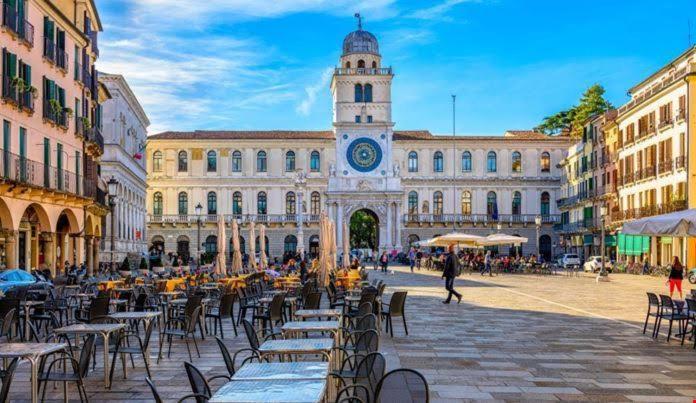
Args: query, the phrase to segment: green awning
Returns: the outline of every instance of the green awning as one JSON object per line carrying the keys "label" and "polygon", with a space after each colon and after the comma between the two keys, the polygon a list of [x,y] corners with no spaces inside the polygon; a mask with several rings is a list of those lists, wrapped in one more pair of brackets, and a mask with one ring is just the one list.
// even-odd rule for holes
{"label": "green awning", "polygon": [[584,245],[593,245],[594,241],[594,236],[591,234],[585,234],[583,237],[583,241]]}
{"label": "green awning", "polygon": [[650,250],[650,237],[642,235],[626,235],[619,233],[618,236],[618,253],[630,256],[638,256],[644,253],[648,253]]}
{"label": "green awning", "polygon": [[605,245],[605,246],[609,246],[611,247],[616,246],[617,242],[617,238],[616,235],[605,235],[605,241],[604,239]]}

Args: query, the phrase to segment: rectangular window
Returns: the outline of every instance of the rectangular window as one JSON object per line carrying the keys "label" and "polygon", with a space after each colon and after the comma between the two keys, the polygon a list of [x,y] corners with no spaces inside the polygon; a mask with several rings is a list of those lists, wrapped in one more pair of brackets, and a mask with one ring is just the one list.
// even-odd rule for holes
{"label": "rectangular window", "polygon": [[371,123],[373,122],[373,118],[372,115],[368,115],[367,118],[367,123]]}
{"label": "rectangular window", "polygon": [[355,123],[361,123],[361,117],[360,115],[356,115],[355,118]]}
{"label": "rectangular window", "polygon": [[81,170],[81,158],[80,151],[76,151],[75,154],[75,162],[76,184],[76,190],[77,194],[81,194],[82,186],[82,178],[83,176]]}
{"label": "rectangular window", "polygon": [[73,65],[74,71],[74,80],[79,81],[80,79],[80,66],[79,62],[80,58],[80,52],[79,48],[76,44],[74,47],[74,67]]}
{"label": "rectangular window", "polygon": [[3,162],[2,169],[3,167],[2,176],[4,177],[8,177],[10,173],[11,139],[11,125],[9,121],[3,119]]}
{"label": "rectangular window", "polygon": [[50,138],[44,138],[43,146],[44,148],[43,152],[44,172],[44,187],[50,188],[50,165],[51,161],[50,152]]}
{"label": "rectangular window", "polygon": [[57,185],[58,189],[63,190],[64,188],[63,165],[63,145],[57,142],[56,147],[56,159],[57,163],[56,167],[57,177]]}

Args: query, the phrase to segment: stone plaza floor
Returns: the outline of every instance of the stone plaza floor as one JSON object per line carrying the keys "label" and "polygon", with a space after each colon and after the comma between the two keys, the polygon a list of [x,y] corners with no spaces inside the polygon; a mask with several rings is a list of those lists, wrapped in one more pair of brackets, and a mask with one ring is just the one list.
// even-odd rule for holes
{"label": "stone plaza floor", "polygon": [[[696,351],[674,339],[667,344],[665,334],[656,341],[641,333],[647,304],[646,291],[666,293],[665,280],[650,276],[612,275],[609,283],[596,283],[593,277],[510,275],[487,277],[465,274],[457,279],[456,287],[464,296],[461,304],[443,305],[444,283],[436,272],[421,271],[411,274],[405,267],[396,267],[393,275],[370,271],[370,277],[383,279],[387,284],[387,295],[396,290],[408,290],[406,309],[409,335],[405,336],[400,319],[395,320],[395,338],[382,334],[380,349],[387,359],[388,369],[407,367],[420,371],[429,380],[432,402],[495,400],[502,401],[643,401],[647,402],[690,401],[696,397]],[[141,358],[135,357],[136,369],[129,369],[128,379],[123,379],[119,362],[111,391],[103,388],[101,350],[97,351],[97,369],[88,375],[86,387],[91,401],[152,401],[152,395],[144,380],[145,372]],[[155,331],[151,348],[153,380],[166,401],[174,401],[191,392],[183,365],[188,358],[183,341],[175,340],[171,357],[155,364],[158,345]],[[193,363],[208,376],[226,373],[215,339],[207,336],[205,341],[199,341],[201,359],[194,356]],[[15,376],[11,390],[11,401],[29,401],[28,364],[22,363]],[[225,324],[225,342],[232,352],[248,345],[242,330],[235,338],[228,319]],[[48,389],[47,401],[62,401],[62,389]],[[71,396],[78,397],[75,388],[71,387]],[[216,389],[222,382],[216,381],[211,385]],[[691,286],[685,281],[685,292]]]}

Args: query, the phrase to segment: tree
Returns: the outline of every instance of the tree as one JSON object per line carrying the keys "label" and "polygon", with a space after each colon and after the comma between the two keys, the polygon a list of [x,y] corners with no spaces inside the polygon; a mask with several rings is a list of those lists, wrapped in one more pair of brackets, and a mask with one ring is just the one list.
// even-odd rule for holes
{"label": "tree", "polygon": [[363,210],[359,210],[353,214],[350,220],[350,242],[352,247],[362,248],[366,247],[375,250],[377,245],[377,222],[373,215]]}
{"label": "tree", "polygon": [[142,270],[148,270],[148,265],[146,260],[143,256],[143,258],[141,258],[139,269]]}
{"label": "tree", "polygon": [[578,105],[573,106],[567,110],[561,111],[553,115],[544,118],[541,124],[533,129],[550,135],[559,133],[563,131],[569,131],[572,137],[577,138],[581,136],[584,122],[589,118],[613,108],[612,104],[604,98],[605,90],[600,84],[594,84],[587,89],[582,95]]}

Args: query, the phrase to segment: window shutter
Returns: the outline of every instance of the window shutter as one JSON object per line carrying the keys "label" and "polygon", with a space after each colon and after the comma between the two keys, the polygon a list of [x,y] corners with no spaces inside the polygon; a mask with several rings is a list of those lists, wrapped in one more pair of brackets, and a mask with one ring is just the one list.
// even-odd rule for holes
{"label": "window shutter", "polygon": [[8,66],[7,55],[8,53],[5,47],[2,50],[2,71],[3,75],[7,75],[8,70]]}
{"label": "window shutter", "polygon": [[17,56],[14,54],[7,52],[8,58],[9,67],[8,74],[11,79],[12,78],[17,76]]}
{"label": "window shutter", "polygon": [[27,85],[31,85],[31,66],[27,64],[24,64],[24,81],[25,81]]}

